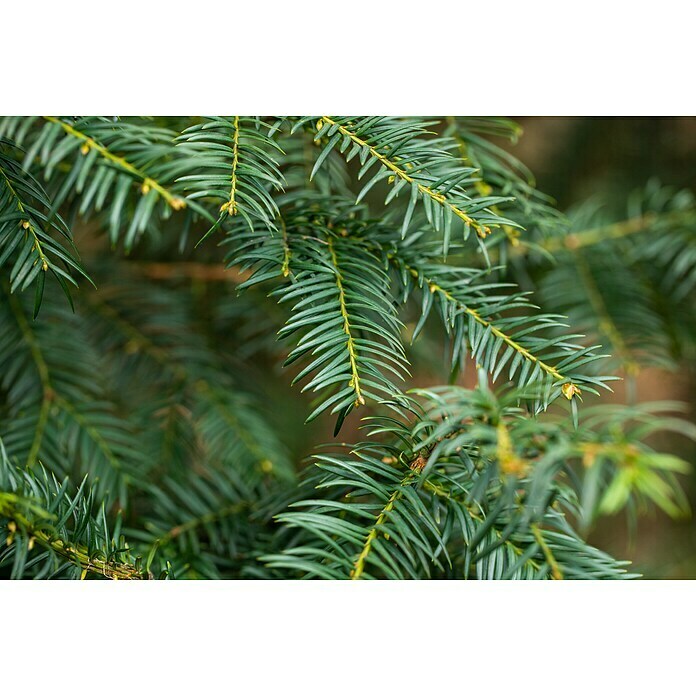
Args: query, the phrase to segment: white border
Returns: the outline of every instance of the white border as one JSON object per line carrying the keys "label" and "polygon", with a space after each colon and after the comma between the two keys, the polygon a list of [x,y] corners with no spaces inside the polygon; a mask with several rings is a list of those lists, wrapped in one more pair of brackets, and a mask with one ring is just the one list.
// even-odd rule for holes
{"label": "white border", "polygon": [[294,694],[330,696],[497,694],[670,694],[687,692],[693,682],[691,633],[696,617],[693,582],[667,581],[621,582],[317,582],[313,581],[161,582],[0,582],[1,631],[3,639],[2,694],[124,693],[181,694]]}
{"label": "white border", "polygon": [[693,81],[693,9],[685,0],[619,2],[615,0],[501,0],[478,2],[443,0],[436,2],[365,0],[267,0],[251,3],[210,0],[200,4],[171,0],[119,0],[118,4],[79,0],[70,2],[11,0],[2,5],[3,66],[0,87],[0,114],[32,114],[42,112],[73,114],[308,113],[327,111],[334,113],[568,115],[696,115]]}

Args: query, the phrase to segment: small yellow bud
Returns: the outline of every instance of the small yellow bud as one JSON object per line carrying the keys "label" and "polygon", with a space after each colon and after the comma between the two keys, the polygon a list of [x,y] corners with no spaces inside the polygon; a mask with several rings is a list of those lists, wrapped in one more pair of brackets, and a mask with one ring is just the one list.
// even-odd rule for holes
{"label": "small yellow bud", "polygon": [[316,130],[320,132],[324,125],[324,123],[322,119],[319,119],[316,124]]}
{"label": "small yellow bud", "polygon": [[501,473],[505,475],[509,475],[521,478],[525,476],[528,470],[528,465],[526,461],[517,455],[510,433],[504,422],[501,421],[498,425],[497,430],[497,457]]}
{"label": "small yellow bud", "polygon": [[393,175],[392,175],[388,177],[388,184],[393,184],[395,180],[395,176]]}
{"label": "small yellow bud", "polygon": [[512,227],[504,224],[502,228],[512,246],[517,248],[520,244],[519,238],[521,234],[519,230]]}
{"label": "small yellow bud", "polygon": [[12,533],[16,532],[17,526],[16,528],[16,524],[14,521],[10,521],[7,525],[8,530]]}
{"label": "small yellow bud", "polygon": [[45,259],[42,263],[42,268],[45,273],[48,269],[48,264],[46,260]]}
{"label": "small yellow bud", "polygon": [[563,394],[568,400],[572,399],[575,394],[580,395],[581,391],[579,387],[572,383],[565,383],[561,388]]}
{"label": "small yellow bud", "polygon": [[519,478],[524,477],[528,470],[528,464],[522,459],[513,454],[500,461],[501,471],[505,474],[515,476]]}
{"label": "small yellow bud", "polygon": [[151,190],[150,185],[146,182],[144,182],[141,187],[141,192],[143,195],[147,195],[150,191]]}
{"label": "small yellow bud", "polygon": [[88,572],[86,568],[84,569],[83,569],[81,573],[80,580],[85,580],[87,573]]}
{"label": "small yellow bud", "polygon": [[183,210],[186,206],[186,200],[179,198],[173,198],[170,202],[170,206],[175,210]]}
{"label": "small yellow bud", "polygon": [[260,462],[260,466],[263,472],[269,474],[267,473],[271,473],[273,469],[273,465],[271,461],[267,459],[264,460]]}
{"label": "small yellow bud", "polygon": [[32,536],[29,540],[28,545],[28,549],[29,551],[33,550],[35,541],[35,538],[33,537]]}
{"label": "small yellow bud", "polygon": [[81,146],[80,151],[82,155],[86,155],[90,152],[90,147],[88,142],[86,142]]}
{"label": "small yellow bud", "polygon": [[601,445],[593,443],[586,443],[582,449],[582,462],[584,467],[588,469],[593,466],[602,449]]}
{"label": "small yellow bud", "polygon": [[21,225],[25,230],[30,228],[30,222],[28,221],[22,221]]}

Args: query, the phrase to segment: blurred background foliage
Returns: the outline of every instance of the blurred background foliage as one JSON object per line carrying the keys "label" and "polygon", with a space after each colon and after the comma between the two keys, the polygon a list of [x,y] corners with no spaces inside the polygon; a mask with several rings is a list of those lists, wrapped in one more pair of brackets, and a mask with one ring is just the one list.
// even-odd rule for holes
{"label": "blurred background foliage", "polygon": [[[696,190],[696,117],[514,117],[524,132],[516,144],[504,146],[534,172],[538,189],[553,197],[561,210],[572,212],[579,204],[588,201],[601,207],[608,218],[625,218],[626,202],[636,190],[642,189],[652,180],[679,189]],[[601,517],[589,538],[595,545],[608,550],[615,556],[631,558],[648,578],[696,578],[696,524],[693,517],[676,521],[659,511],[653,510],[629,524],[624,516]],[[672,369],[644,368],[636,379],[637,396],[641,400],[675,399],[689,404],[689,419],[696,423],[696,366],[693,347]],[[682,438],[668,438],[656,445],[657,449],[675,451],[688,461],[696,462],[696,451],[692,443]],[[685,481],[685,488],[693,509],[696,502],[696,476],[692,473]],[[602,396],[603,400],[625,401],[626,383],[613,384],[614,396]],[[651,342],[650,326],[646,324],[643,335],[646,345]],[[693,322],[693,307],[690,314],[683,314],[686,322]],[[630,307],[630,296],[622,307],[628,311]],[[557,299],[562,304],[568,298],[562,297]]]}

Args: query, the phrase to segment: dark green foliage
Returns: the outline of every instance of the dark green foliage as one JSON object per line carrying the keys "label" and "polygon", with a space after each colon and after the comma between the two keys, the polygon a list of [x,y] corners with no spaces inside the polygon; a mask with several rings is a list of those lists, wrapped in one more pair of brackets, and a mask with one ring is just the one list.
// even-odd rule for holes
{"label": "dark green foliage", "polygon": [[67,578],[104,577],[114,579],[139,579],[145,577],[140,558],[134,558],[126,541],[120,533],[122,521],[119,513],[112,528],[107,521],[105,507],[87,486],[85,477],[77,490],[73,490],[68,479],[60,482],[42,467],[37,467],[37,471],[21,470],[11,466],[4,448],[0,443],[0,516],[6,521],[0,528],[0,564],[9,567],[11,578]]}
{"label": "dark green foliage", "polygon": [[654,181],[629,201],[626,219],[617,221],[608,217],[597,204],[586,204],[571,214],[571,228],[566,239],[550,238],[547,243],[559,260],[559,265],[546,274],[541,285],[541,298],[550,309],[564,309],[579,329],[596,336],[609,349],[617,366],[630,374],[645,366],[675,367],[679,358],[693,349],[693,334],[688,323],[679,318],[691,312],[696,275],[696,256],[694,252],[694,233],[696,229],[696,206],[691,192],[662,187]]}
{"label": "dark green foliage", "polygon": [[[623,577],[625,570],[605,554],[586,545],[568,523],[567,516],[590,522],[599,510],[610,513],[623,506],[631,496],[644,494],[672,515],[687,514],[684,496],[672,475],[688,468],[679,458],[653,452],[640,441],[650,432],[673,429],[694,438],[694,426],[659,415],[660,405],[631,409],[596,407],[580,430],[569,430],[565,419],[545,418],[539,423],[517,404],[528,395],[515,390],[502,394],[499,400],[485,386],[475,391],[451,388],[419,392],[426,406],[413,402],[415,421],[408,425],[391,418],[370,420],[372,435],[391,434],[392,444],[388,446],[367,442],[351,446],[349,455],[316,455],[317,465],[324,474],[316,489],[327,492],[320,497],[295,503],[278,518],[290,528],[301,530],[283,554],[266,557],[272,567],[288,568],[321,578],[382,576],[397,579],[425,577],[475,577],[482,579],[544,578],[605,579]],[[583,463],[590,473],[584,481],[576,477],[577,465]]]}
{"label": "dark green foliage", "polygon": [[[512,225],[518,224],[492,213],[490,208],[509,199],[496,196],[471,196],[465,189],[476,182],[476,168],[464,166],[458,155],[456,140],[449,138],[425,138],[436,133],[426,131],[438,122],[380,117],[341,118],[325,116],[317,119],[315,140],[323,146],[312,171],[313,176],[333,149],[337,148],[349,162],[356,157],[361,165],[357,179],[361,179],[369,173],[370,177],[357,196],[358,203],[378,182],[386,180],[392,187],[386,199],[387,204],[401,194],[409,197],[401,229],[402,237],[406,235],[417,204],[421,201],[429,224],[443,236],[443,250],[446,255],[453,232],[457,231],[454,222],[463,228],[464,238],[468,237],[472,228],[481,240],[491,233],[491,226]],[[312,116],[297,122],[295,128],[312,124]]]}
{"label": "dark green foliage", "polygon": [[175,160],[175,156],[185,157],[185,149],[178,153],[175,148],[177,132],[148,123],[97,117],[86,117],[77,119],[45,117],[37,130],[33,130],[33,119],[7,119],[0,132],[15,135],[17,143],[26,147],[24,166],[28,168],[37,158],[41,164],[44,176],[52,185],[54,210],[68,201],[73,202],[72,211],[84,217],[97,213],[102,214],[113,245],[121,239],[126,249],[131,249],[139,237],[158,220],[166,220],[176,211],[186,218],[197,213],[210,218],[206,211],[184,195],[185,184],[175,181],[180,165]]}
{"label": "dark green foliage", "polygon": [[[492,140],[518,137],[516,125],[506,119],[361,117],[268,118],[236,116],[170,119],[0,118],[0,545],[0,574],[9,577],[267,578],[621,578],[635,575],[584,539],[599,515],[656,507],[677,518],[689,513],[677,476],[689,469],[684,460],[655,450],[652,437],[662,431],[695,438],[694,428],[679,418],[679,404],[601,404],[616,367],[631,378],[644,364],[676,369],[694,349],[695,217],[692,196],[653,185],[629,203],[625,222],[588,206],[564,218],[538,190],[529,171]],[[479,378],[476,390],[453,386],[408,390],[424,373],[438,381],[465,379],[472,368]],[[362,414],[369,437],[355,444],[317,442],[343,432],[351,441]],[[87,272],[97,286],[80,282],[73,309],[58,290]],[[71,227],[85,259],[79,266]]]}
{"label": "dark green foliage", "polygon": [[251,227],[255,219],[274,231],[278,209],[272,194],[283,189],[283,179],[273,155],[283,152],[275,141],[267,135],[268,126],[257,119],[236,116],[232,118],[215,118],[187,128],[178,139],[184,147],[185,159],[177,168],[178,180],[184,184],[192,199],[204,198],[221,202],[220,215],[216,227],[228,216],[240,215]]}
{"label": "dark green foliage", "polygon": [[50,272],[55,277],[69,298],[68,283],[76,285],[71,273],[85,275],[77,260],[70,231],[61,217],[53,212],[47,195],[35,178],[12,158],[12,152],[17,149],[12,142],[0,137],[0,265],[9,264],[9,281],[12,292],[23,290],[36,283],[34,315],[38,313],[44,291],[46,274]]}

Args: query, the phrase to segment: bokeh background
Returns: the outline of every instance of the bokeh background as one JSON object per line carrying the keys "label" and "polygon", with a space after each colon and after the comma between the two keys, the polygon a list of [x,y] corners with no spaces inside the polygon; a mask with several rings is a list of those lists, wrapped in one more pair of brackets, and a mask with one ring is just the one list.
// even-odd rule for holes
{"label": "bokeh background", "polygon": [[[528,166],[536,176],[538,188],[555,199],[560,209],[565,211],[588,199],[597,198],[620,215],[628,196],[654,177],[664,184],[696,191],[696,117],[659,118],[647,117],[615,118],[593,117],[514,117],[525,131],[517,143],[505,147]],[[696,578],[696,518],[675,522],[659,511],[651,510],[632,524],[624,515],[601,519],[589,540],[618,557],[631,558],[647,578]],[[685,363],[675,373],[652,369],[643,370],[637,380],[637,397],[643,401],[675,399],[689,403],[688,419],[696,423],[696,372],[694,364]],[[696,465],[696,449],[689,443],[677,438],[659,444]],[[696,468],[684,485],[694,510],[696,510]],[[620,401],[624,398],[623,384],[617,384],[613,398]]]}
{"label": "bokeh background", "polygon": [[693,189],[696,185],[696,117],[655,118],[641,117],[620,118],[592,117],[513,117],[525,129],[522,137],[509,149],[534,172],[539,189],[553,196],[561,209],[567,209],[579,201],[594,195],[614,201],[620,206],[630,192],[641,187],[652,177],[657,177],[662,183]]}

